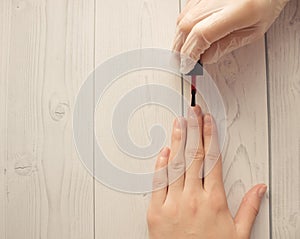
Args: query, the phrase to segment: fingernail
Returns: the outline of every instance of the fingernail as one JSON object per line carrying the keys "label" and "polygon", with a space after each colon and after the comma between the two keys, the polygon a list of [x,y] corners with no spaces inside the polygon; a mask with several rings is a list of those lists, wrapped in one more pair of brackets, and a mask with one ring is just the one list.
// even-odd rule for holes
{"label": "fingernail", "polygon": [[267,186],[265,185],[263,186],[261,186],[258,191],[258,197],[261,198],[263,197],[266,192],[267,188]]}
{"label": "fingernail", "polygon": [[161,154],[160,156],[166,158],[168,157],[169,153],[169,149],[166,147],[162,149]]}
{"label": "fingernail", "polygon": [[176,118],[175,121],[175,128],[177,129],[181,129],[180,119],[178,118]]}
{"label": "fingernail", "polygon": [[190,107],[188,110],[188,117],[193,119],[194,118],[198,118],[201,114],[201,109],[198,105],[194,107]]}
{"label": "fingernail", "polygon": [[196,62],[196,61],[188,57],[182,56],[181,57],[180,71],[182,74],[186,74],[190,72],[194,69]]}

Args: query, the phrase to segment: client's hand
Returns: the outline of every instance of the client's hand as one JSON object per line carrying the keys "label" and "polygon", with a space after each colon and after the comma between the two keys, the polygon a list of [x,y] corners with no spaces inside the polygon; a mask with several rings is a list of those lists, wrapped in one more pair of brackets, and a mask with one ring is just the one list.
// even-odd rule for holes
{"label": "client's hand", "polygon": [[[222,162],[219,150],[216,126],[214,121],[210,115],[202,116],[200,106],[189,109],[188,119],[181,118],[175,120],[173,127],[171,149],[165,148],[159,153],[156,165],[156,173],[154,177],[153,186],[155,190],[152,194],[147,216],[150,239],[248,239],[251,233],[251,229],[259,210],[261,200],[265,193],[267,188],[264,184],[257,185],[250,190],[244,197],[236,216],[233,219],[228,208],[222,177]],[[217,160],[215,166],[207,176],[202,180],[201,175],[204,158],[207,160]]]}

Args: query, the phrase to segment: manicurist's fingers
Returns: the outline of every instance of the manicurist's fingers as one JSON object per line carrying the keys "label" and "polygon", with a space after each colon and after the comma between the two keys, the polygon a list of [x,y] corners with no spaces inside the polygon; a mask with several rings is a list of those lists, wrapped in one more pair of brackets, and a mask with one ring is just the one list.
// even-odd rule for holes
{"label": "manicurist's fingers", "polygon": [[166,198],[167,192],[168,179],[167,170],[167,166],[170,153],[169,147],[168,149],[167,147],[162,149],[157,158],[157,159],[155,167],[155,173],[153,179],[153,190],[152,194],[151,203],[154,207],[161,207],[163,204]]}
{"label": "manicurist's fingers", "polygon": [[249,17],[250,11],[241,11],[239,4],[237,4],[223,9],[217,12],[215,12],[206,18],[194,25],[181,48],[180,55],[181,53],[181,67],[180,71],[185,74],[192,70],[197,61],[199,60],[201,55],[209,48],[211,44],[223,38],[233,32],[242,28],[245,28],[253,24],[257,19],[253,17]]}
{"label": "manicurist's fingers", "polygon": [[169,184],[168,193],[168,197],[176,196],[182,192],[184,183],[185,162],[184,155],[184,149],[186,138],[186,120],[183,118],[178,118],[174,121],[171,140],[171,150],[169,162],[168,167],[168,178]]}
{"label": "manicurist's fingers", "polygon": [[186,167],[187,167],[186,171],[185,182],[185,190],[195,190],[202,189],[202,180],[200,176],[200,170],[203,163],[204,153],[203,143],[202,138],[202,114],[201,109],[198,105],[195,107],[191,107],[188,112],[187,127],[187,140],[185,150]]}
{"label": "manicurist's fingers", "polygon": [[177,25],[175,38],[173,48],[174,51],[180,52],[181,48],[192,29],[197,23],[203,20],[221,9],[224,4],[222,2],[194,0],[190,0],[186,5],[182,11],[177,19]]}
{"label": "manicurist's fingers", "polygon": [[[199,0],[190,0],[183,9],[177,19],[177,25],[176,32],[174,40],[172,49],[174,50],[172,51],[180,52],[181,48],[185,41],[188,34],[192,28],[195,23],[194,24],[192,23],[193,19],[187,19],[187,15],[191,8],[195,6]],[[182,23],[182,19],[184,18],[185,23]]]}
{"label": "manicurist's fingers", "polygon": [[200,2],[199,0],[188,0],[186,4],[183,9],[179,15],[177,19],[177,25],[179,25],[181,21],[188,13],[192,8]]}
{"label": "manicurist's fingers", "polygon": [[260,38],[263,34],[256,33],[257,30],[254,28],[247,28],[245,29],[239,30],[234,32],[219,40],[213,43],[210,47],[201,57],[201,62],[204,64],[210,64],[215,63],[223,56],[231,52],[256,40]]}

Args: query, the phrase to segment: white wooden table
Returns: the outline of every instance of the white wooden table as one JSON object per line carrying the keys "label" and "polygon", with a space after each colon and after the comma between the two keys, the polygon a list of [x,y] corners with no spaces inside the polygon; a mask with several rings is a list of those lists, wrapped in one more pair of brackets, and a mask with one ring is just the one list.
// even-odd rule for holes
{"label": "white wooden table", "polygon": [[[173,40],[176,18],[182,6],[180,0],[132,0],[128,1],[116,0],[107,1],[101,0],[0,0],[0,225],[0,237],[4,239],[75,239],[79,238],[140,239],[147,238],[146,213],[149,194],[125,194],[103,186],[88,173],[78,158],[72,136],[72,115],[75,98],[81,85],[94,68],[108,58],[125,51],[147,47],[170,48]],[[300,92],[300,1],[291,0],[277,21],[266,34],[266,38],[236,51],[221,59],[218,64],[206,67],[218,86],[225,103],[228,125],[226,143],[223,151],[224,159],[224,181],[230,209],[234,215],[245,192],[255,184],[261,182],[269,184],[269,192],[264,200],[251,237],[257,239],[274,238],[295,239],[300,237]],[[96,111],[96,120],[106,112],[108,119],[111,114],[110,102],[116,102],[120,96],[136,86],[151,83],[163,84],[189,97],[189,90],[187,85],[165,73],[156,71],[143,71],[125,76],[116,83]],[[161,107],[150,105],[142,108],[133,116],[129,128],[132,139],[143,145],[149,142],[148,130],[155,123],[159,122],[170,132],[173,115]],[[125,169],[138,171],[144,168],[153,168],[153,159],[144,165],[121,153],[113,143],[108,121],[97,125],[97,137],[105,143],[109,155],[118,166]]]}

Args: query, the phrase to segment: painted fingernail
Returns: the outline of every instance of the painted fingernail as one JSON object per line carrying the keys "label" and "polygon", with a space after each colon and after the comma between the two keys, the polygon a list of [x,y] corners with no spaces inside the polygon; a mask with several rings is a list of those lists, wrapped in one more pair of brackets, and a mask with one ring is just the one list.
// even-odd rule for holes
{"label": "painted fingernail", "polygon": [[263,186],[261,186],[258,191],[258,197],[261,198],[265,195],[267,188],[267,186],[265,185]]}
{"label": "painted fingernail", "polygon": [[190,107],[188,111],[188,117],[191,118],[198,118],[201,114],[201,109],[198,105],[194,107]]}

